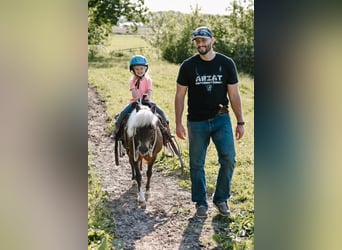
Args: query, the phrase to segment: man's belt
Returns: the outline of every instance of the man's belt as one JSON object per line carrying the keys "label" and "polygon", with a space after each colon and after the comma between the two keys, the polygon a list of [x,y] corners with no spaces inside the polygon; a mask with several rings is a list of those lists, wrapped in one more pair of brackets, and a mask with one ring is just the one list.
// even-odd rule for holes
{"label": "man's belt", "polygon": [[218,114],[224,114],[228,113],[228,108],[226,106],[220,105],[220,107],[217,113]]}

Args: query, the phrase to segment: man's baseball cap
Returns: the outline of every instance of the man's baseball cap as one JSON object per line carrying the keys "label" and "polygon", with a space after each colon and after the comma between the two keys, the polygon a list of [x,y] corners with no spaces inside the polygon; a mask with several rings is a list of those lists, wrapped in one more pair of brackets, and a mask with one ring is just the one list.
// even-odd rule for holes
{"label": "man's baseball cap", "polygon": [[213,33],[212,32],[209,28],[205,26],[201,26],[201,27],[196,28],[194,32],[193,33],[193,39],[191,40],[195,40],[197,38],[211,38],[213,37]]}

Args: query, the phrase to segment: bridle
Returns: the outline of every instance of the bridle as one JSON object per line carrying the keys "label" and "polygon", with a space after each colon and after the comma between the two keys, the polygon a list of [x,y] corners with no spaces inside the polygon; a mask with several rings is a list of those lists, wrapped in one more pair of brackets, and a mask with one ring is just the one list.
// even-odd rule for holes
{"label": "bridle", "polygon": [[[132,138],[133,142],[132,140],[133,154],[134,159],[135,163],[137,161],[139,156],[139,152],[136,148],[135,143],[136,132],[136,128],[135,127],[134,132]],[[149,156],[152,157],[153,153],[154,150],[156,145],[158,133],[157,135],[157,128],[158,130],[157,126],[154,130],[155,131],[154,140],[152,147],[149,148],[148,151]]]}

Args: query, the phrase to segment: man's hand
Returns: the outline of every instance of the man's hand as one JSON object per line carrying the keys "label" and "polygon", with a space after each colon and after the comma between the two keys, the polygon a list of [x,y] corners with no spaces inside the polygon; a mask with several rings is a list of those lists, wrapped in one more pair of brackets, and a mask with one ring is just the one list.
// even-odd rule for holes
{"label": "man's hand", "polygon": [[236,140],[238,140],[242,138],[244,134],[244,126],[242,125],[237,125],[235,133]]}
{"label": "man's hand", "polygon": [[186,138],[186,131],[183,125],[181,123],[180,125],[176,125],[176,134],[180,139],[185,140]]}

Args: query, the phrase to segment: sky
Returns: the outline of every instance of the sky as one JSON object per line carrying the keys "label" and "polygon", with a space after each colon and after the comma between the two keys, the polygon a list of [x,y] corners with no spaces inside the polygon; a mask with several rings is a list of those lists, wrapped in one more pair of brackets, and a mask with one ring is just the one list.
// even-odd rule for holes
{"label": "sky", "polygon": [[226,8],[230,5],[233,0],[145,0],[145,5],[152,11],[166,11],[170,10],[179,11],[185,13],[192,13],[190,6],[195,8],[196,4],[201,8],[200,13],[205,14],[221,14],[219,15],[228,14]]}

